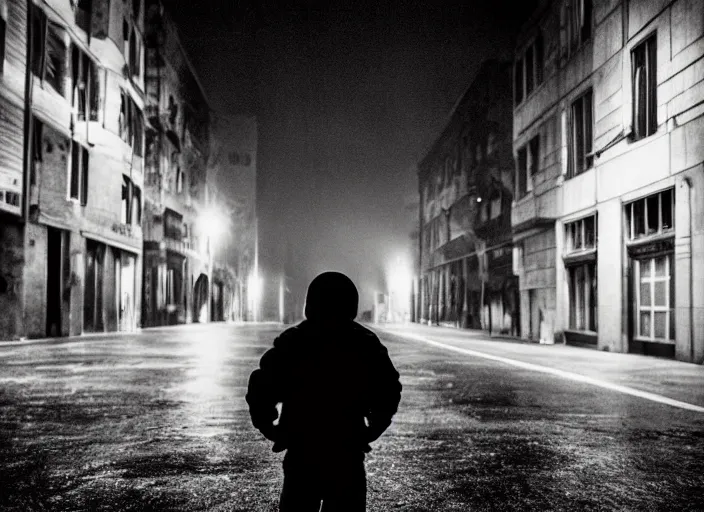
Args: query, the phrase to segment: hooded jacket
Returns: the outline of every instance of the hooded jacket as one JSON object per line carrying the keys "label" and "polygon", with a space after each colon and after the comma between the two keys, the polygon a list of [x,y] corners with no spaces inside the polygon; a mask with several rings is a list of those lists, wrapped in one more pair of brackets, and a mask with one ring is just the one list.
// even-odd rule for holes
{"label": "hooded jacket", "polygon": [[[386,349],[375,334],[354,321],[357,313],[358,294],[354,284],[343,274],[329,272],[319,275],[309,286],[305,307],[306,320],[282,333],[261,359],[259,368],[251,374],[246,398],[253,424],[269,439],[275,441],[274,452],[293,447],[324,454],[330,451],[370,451],[368,444],[378,438],[389,425],[400,400],[401,386],[398,373],[391,362]],[[280,417],[275,407],[282,403]],[[278,426],[273,425],[278,416]]]}

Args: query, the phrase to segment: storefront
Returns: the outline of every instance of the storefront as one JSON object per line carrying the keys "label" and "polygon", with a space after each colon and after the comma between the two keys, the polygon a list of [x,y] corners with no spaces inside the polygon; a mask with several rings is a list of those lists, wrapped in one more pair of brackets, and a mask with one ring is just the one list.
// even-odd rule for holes
{"label": "storefront", "polygon": [[629,285],[628,289],[629,317],[629,352],[633,352],[675,358],[676,329],[675,314],[675,267],[674,263],[675,243],[674,189],[668,189],[631,202],[625,205]]}

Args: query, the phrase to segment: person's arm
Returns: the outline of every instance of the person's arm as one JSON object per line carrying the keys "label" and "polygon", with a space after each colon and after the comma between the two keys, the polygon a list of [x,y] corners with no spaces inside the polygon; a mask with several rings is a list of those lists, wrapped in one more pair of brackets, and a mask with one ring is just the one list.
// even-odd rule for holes
{"label": "person's arm", "polygon": [[399,374],[390,359],[386,348],[377,340],[378,346],[375,351],[375,356],[372,368],[371,402],[367,418],[369,424],[367,442],[372,442],[379,438],[390,425],[393,416],[397,411],[401,396],[402,386],[399,379]]}
{"label": "person's arm", "polygon": [[246,398],[249,408],[252,424],[269,440],[276,441],[276,431],[274,422],[278,416],[276,405],[281,401],[279,383],[281,376],[281,349],[275,346],[262,355],[259,368],[254,370],[250,376]]}

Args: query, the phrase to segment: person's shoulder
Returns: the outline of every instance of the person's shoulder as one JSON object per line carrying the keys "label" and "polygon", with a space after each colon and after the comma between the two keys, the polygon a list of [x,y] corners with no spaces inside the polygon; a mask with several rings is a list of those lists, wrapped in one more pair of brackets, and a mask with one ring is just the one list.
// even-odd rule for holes
{"label": "person's shoulder", "polygon": [[292,343],[306,335],[307,329],[306,322],[305,320],[295,325],[288,328],[279,334],[274,341],[274,347],[284,347]]}
{"label": "person's shoulder", "polygon": [[361,339],[368,343],[376,345],[381,343],[376,333],[370,329],[362,325],[357,322],[353,321],[352,324],[351,330],[354,334],[356,338]]}

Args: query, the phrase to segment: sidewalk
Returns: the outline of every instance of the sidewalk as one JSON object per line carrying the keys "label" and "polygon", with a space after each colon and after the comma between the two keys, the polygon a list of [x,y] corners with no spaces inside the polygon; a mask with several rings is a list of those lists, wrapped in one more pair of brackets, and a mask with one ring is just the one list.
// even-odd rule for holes
{"label": "sidewalk", "polygon": [[483,331],[467,330],[411,324],[370,325],[373,330],[402,337],[411,342],[422,342],[411,337],[423,338],[450,346],[482,353],[492,357],[499,357],[561,371],[568,372],[657,395],[699,406],[704,408],[704,366],[677,361],[634,354],[615,353],[561,344],[548,345],[529,342],[513,338],[491,337]]}

